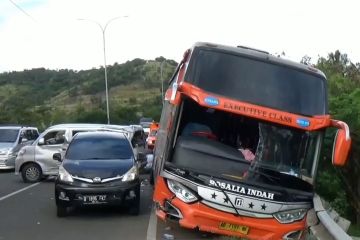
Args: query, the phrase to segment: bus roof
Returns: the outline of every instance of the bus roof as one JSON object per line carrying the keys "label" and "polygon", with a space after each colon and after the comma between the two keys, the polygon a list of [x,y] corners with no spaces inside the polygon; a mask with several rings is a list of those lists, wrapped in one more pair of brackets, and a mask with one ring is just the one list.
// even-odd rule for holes
{"label": "bus roof", "polygon": [[272,55],[265,51],[244,46],[239,46],[235,47],[218,44],[211,43],[207,42],[196,42],[192,47],[198,47],[210,49],[216,49],[228,52],[233,52],[238,54],[271,62],[282,65],[284,65],[298,69],[313,74],[317,75],[323,78],[326,78],[325,74],[320,70],[308,65],[303,64],[293,61]]}

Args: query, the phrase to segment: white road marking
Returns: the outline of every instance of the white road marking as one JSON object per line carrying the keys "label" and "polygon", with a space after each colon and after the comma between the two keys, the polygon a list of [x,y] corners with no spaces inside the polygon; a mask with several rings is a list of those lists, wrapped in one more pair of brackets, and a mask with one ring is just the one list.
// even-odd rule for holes
{"label": "white road marking", "polygon": [[6,195],[2,197],[0,197],[0,201],[4,200],[19,193],[31,188],[36,186],[40,184],[40,182],[36,182],[38,183],[35,183],[26,187],[23,188],[11,193]]}
{"label": "white road marking", "polygon": [[155,207],[153,207],[151,213],[149,221],[149,223],[147,231],[147,240],[156,240],[157,224],[157,217],[155,213]]}

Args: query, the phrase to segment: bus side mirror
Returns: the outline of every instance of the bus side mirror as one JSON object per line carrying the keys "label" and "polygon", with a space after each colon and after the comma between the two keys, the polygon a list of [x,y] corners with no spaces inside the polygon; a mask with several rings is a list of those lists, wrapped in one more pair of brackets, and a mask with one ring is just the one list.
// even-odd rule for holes
{"label": "bus side mirror", "polygon": [[332,159],[332,163],[334,166],[338,166],[340,167],[345,165],[347,161],[350,150],[351,145],[351,141],[350,134],[344,129],[338,129],[336,134],[335,136],[333,148]]}

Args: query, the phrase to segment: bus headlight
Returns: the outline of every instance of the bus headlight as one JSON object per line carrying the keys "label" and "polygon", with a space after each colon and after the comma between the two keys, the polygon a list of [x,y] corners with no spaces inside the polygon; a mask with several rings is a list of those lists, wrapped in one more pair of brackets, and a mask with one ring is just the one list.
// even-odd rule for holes
{"label": "bus headlight", "polygon": [[291,223],[295,221],[298,221],[303,219],[307,211],[306,209],[298,209],[296,210],[291,210],[277,213],[273,215],[279,222],[284,224],[287,223]]}
{"label": "bus headlight", "polygon": [[181,184],[175,181],[171,180],[167,180],[167,183],[170,190],[181,200],[187,203],[190,203],[198,200],[196,196],[187,188]]}

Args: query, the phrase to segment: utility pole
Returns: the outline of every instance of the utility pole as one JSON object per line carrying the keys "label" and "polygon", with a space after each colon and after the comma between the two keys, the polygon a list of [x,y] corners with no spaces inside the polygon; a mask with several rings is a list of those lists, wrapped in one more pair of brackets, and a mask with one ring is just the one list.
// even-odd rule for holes
{"label": "utility pole", "polygon": [[129,16],[120,16],[118,17],[113,18],[109,20],[108,20],[104,27],[99,23],[98,22],[91,19],[79,19],[77,20],[84,21],[88,21],[92,22],[96,24],[100,27],[102,33],[103,41],[103,47],[104,65],[104,73],[105,83],[106,101],[107,119],[107,124],[110,124],[109,101],[108,92],[107,69],[106,60],[106,49],[105,32],[108,25],[113,21],[120,18],[125,18]]}

